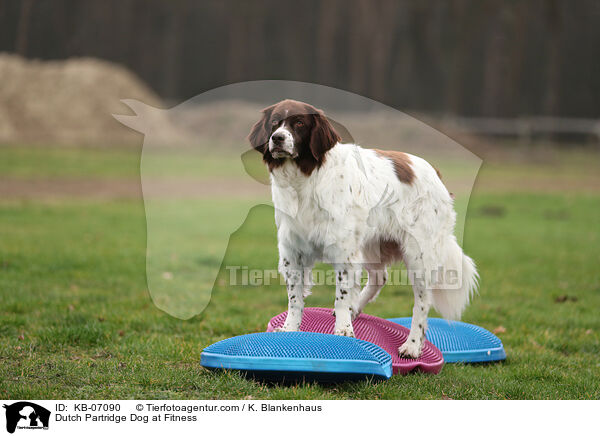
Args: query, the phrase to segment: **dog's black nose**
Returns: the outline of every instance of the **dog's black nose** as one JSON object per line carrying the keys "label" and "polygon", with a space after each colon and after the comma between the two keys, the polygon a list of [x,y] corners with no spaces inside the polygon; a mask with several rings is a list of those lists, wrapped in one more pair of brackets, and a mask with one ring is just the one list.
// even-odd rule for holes
{"label": "dog's black nose", "polygon": [[274,133],[271,138],[274,143],[276,144],[280,143],[284,141],[285,137],[283,133]]}

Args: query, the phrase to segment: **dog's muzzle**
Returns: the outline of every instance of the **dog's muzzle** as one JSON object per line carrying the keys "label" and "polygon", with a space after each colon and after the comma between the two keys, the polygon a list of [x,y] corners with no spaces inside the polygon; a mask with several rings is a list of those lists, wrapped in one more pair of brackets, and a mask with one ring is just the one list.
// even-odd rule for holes
{"label": "dog's muzzle", "polygon": [[294,146],[294,142],[292,134],[288,130],[283,128],[278,128],[271,136],[269,142],[269,151],[274,158],[286,158],[290,157],[294,158],[298,155]]}

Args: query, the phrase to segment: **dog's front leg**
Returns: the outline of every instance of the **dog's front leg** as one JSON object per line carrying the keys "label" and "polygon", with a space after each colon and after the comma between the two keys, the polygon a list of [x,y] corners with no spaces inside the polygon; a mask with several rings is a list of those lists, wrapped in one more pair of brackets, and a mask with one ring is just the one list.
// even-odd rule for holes
{"label": "dog's front leg", "polygon": [[336,276],[336,281],[335,316],[335,329],[334,333],[337,335],[354,337],[354,333],[352,323],[354,312],[358,311],[358,297],[360,290],[360,279],[362,271],[361,267],[357,264],[336,264],[334,268]]}
{"label": "dog's front leg", "polygon": [[297,252],[290,250],[280,249],[280,255],[279,270],[286,282],[288,298],[288,311],[286,319],[283,326],[275,330],[278,331],[298,331],[301,323],[304,307],[304,297],[309,294],[311,284],[310,277],[310,268],[302,261],[303,257]]}

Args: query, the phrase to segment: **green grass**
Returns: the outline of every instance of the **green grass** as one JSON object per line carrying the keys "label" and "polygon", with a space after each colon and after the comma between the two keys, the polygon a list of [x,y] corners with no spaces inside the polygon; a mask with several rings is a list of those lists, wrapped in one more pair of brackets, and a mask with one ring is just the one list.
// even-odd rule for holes
{"label": "green grass", "polygon": [[[141,154],[140,149],[132,147],[114,148],[80,148],[6,145],[0,145],[0,176],[18,180],[37,179],[54,179],[67,180],[90,179],[96,180],[117,179],[139,179]],[[259,154],[246,148],[242,149],[243,154],[235,153],[229,149],[222,150],[217,147],[214,152],[209,152],[210,146],[194,149],[178,149],[164,148],[144,153],[144,175],[152,177],[175,176],[180,177],[209,178],[215,177],[228,178],[246,177],[244,166],[253,175],[263,180],[268,180],[267,172],[262,164]]]}
{"label": "green grass", "polygon": [[[209,305],[204,312],[188,320],[177,319],[156,308],[147,290],[145,271],[146,225],[143,205],[140,199],[122,200],[67,199],[48,201],[20,200],[0,201],[0,396],[7,398],[109,399],[114,398],[176,398],[337,399],[439,399],[445,396],[457,399],[600,399],[600,275],[596,266],[600,255],[600,194],[487,193],[476,189],[472,195],[464,238],[465,249],[477,262],[482,278],[482,289],[463,319],[491,330],[501,325],[507,330],[501,335],[508,357],[504,363],[470,365],[447,364],[439,375],[411,374],[380,383],[359,382],[330,386],[303,384],[288,386],[266,385],[245,379],[235,372],[209,372],[198,366],[202,348],[218,340],[245,333],[263,331],[269,318],[286,309],[286,294],[281,286],[229,286],[225,265],[246,265],[251,268],[274,269],[277,261],[275,227],[269,206],[255,206],[242,227],[233,235]],[[367,312],[382,317],[409,316],[413,298],[409,288],[388,286]],[[307,301],[308,306],[333,306],[334,292],[328,286],[317,286]],[[207,249],[193,262],[220,261],[217,255]],[[217,200],[204,199],[196,206],[200,209],[214,207]],[[248,206],[231,202],[232,211],[245,214]],[[129,177],[138,168],[132,165],[121,174]],[[555,298],[565,295],[575,297],[559,304]],[[98,165],[89,163],[99,175],[105,174]]]}

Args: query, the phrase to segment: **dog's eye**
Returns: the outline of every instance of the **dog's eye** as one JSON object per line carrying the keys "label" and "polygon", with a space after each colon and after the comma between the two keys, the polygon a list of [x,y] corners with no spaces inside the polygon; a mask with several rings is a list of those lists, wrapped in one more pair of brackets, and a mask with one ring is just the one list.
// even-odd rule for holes
{"label": "dog's eye", "polygon": [[272,121],[272,125],[275,126],[279,124],[279,120],[277,119],[273,119]]}
{"label": "dog's eye", "polygon": [[295,123],[295,127],[300,127],[304,126],[304,123],[302,121],[298,120]]}

